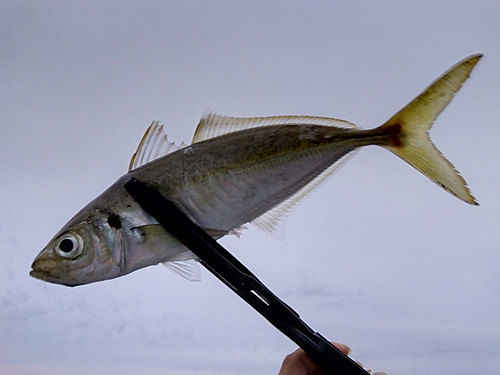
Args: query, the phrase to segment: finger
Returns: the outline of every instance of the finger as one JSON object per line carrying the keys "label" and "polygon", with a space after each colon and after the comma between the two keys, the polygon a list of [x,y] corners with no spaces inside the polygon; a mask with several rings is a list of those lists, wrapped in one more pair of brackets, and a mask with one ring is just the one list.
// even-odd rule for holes
{"label": "finger", "polygon": [[[299,348],[292,353],[287,355],[284,360],[280,371],[278,375],[295,375],[316,374],[320,375],[326,373],[309,358],[303,350]],[[335,342],[330,342],[347,356],[350,353],[350,349],[347,345]]]}
{"label": "finger", "polygon": [[347,345],[339,343],[332,341],[331,342],[332,346],[333,345],[343,353],[346,355],[349,355],[351,351],[350,347],[347,346]]}
{"label": "finger", "polygon": [[315,364],[310,360],[302,349],[298,349],[292,353],[288,354],[284,359],[280,370],[279,375],[305,375],[314,370],[312,368]]}

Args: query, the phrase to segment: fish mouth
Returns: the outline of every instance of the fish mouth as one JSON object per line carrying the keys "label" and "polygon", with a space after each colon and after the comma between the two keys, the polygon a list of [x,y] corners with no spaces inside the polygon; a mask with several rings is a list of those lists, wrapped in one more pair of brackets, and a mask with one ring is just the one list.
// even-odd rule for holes
{"label": "fish mouth", "polygon": [[40,268],[35,266],[36,261],[32,264],[32,269],[29,274],[32,277],[41,280],[54,283],[58,283],[57,279],[53,277],[49,271]]}
{"label": "fish mouth", "polygon": [[33,277],[37,279],[45,280],[50,277],[50,276],[49,272],[41,267],[43,262],[39,259],[43,256],[43,252],[42,252],[37,255],[37,256],[32,263],[31,267],[32,269],[29,274]]}
{"label": "fish mouth", "polygon": [[41,270],[36,270],[34,269],[30,271],[29,275],[34,278],[41,280],[45,282],[72,287],[80,285],[82,285],[78,283],[73,281],[62,280],[57,278],[52,277],[49,272]]}
{"label": "fish mouth", "polygon": [[50,277],[49,273],[45,271],[38,270],[32,269],[29,274],[33,277],[40,280],[49,281]]}
{"label": "fish mouth", "polygon": [[29,273],[31,277],[41,280],[53,283],[59,284],[60,282],[56,276],[55,278],[53,274],[50,270],[50,261],[48,262],[46,254],[42,251],[34,260],[31,266],[32,270]]}

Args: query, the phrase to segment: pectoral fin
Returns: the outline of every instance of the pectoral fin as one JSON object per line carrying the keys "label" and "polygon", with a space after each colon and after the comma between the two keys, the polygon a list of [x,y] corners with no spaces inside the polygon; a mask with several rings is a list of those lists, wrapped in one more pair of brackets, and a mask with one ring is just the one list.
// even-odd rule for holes
{"label": "pectoral fin", "polygon": [[[191,281],[201,281],[199,266],[198,257],[187,248],[180,243],[168,232],[160,224],[153,224],[133,228],[129,231],[128,246],[133,246],[137,251],[137,253],[142,253],[141,248],[145,249],[148,253],[162,258],[162,264],[171,271]],[[236,230],[230,232],[212,229],[204,229],[212,238],[217,239],[229,234],[234,234],[238,235],[241,233]]]}
{"label": "pectoral fin", "polygon": [[159,224],[153,224],[132,228],[127,239],[127,245],[130,249],[128,255],[128,261],[130,265],[143,263],[144,259],[140,259],[145,253],[149,257],[156,259],[156,263],[159,261],[170,270],[179,275],[191,281],[200,281],[200,273],[197,258],[191,251],[180,243],[168,232]]}

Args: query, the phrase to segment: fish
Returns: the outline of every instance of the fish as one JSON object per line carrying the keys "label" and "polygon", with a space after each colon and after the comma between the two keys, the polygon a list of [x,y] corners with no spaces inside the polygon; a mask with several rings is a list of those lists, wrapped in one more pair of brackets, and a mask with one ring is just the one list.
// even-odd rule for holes
{"label": "fish", "polygon": [[248,222],[272,234],[278,232],[281,224],[296,204],[302,201],[326,181],[362,147],[373,145],[383,147],[405,161],[452,195],[471,205],[478,204],[460,174],[432,143],[429,132],[435,120],[461,88],[483,55],[475,54],[457,63],[436,80],[419,95],[382,125],[372,129],[365,130],[347,121],[327,117],[307,116],[280,116],[244,118],[223,116],[211,111],[202,116],[190,145],[170,143],[158,122],[154,121],[147,130],[129,164],[129,171],[82,209],[57,233],[33,261],[30,276],[49,282],[69,286],[82,285],[116,278],[145,267],[161,264],[189,280],[200,280],[197,256],[185,247],[137,204],[124,188],[124,183],[133,177],[155,189],[175,204],[195,223],[216,239],[232,234],[238,235]]}

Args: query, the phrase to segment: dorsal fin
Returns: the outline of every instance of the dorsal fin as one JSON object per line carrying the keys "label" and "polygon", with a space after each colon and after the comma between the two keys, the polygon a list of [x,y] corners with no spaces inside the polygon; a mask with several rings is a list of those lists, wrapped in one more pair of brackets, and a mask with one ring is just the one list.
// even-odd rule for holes
{"label": "dorsal fin", "polygon": [[183,142],[178,146],[173,142],[170,143],[166,135],[163,131],[163,125],[159,125],[159,122],[153,121],[151,125],[149,126],[141,140],[137,150],[132,157],[129,166],[129,172],[145,164],[186,146],[187,145]]}
{"label": "dorsal fin", "polygon": [[246,118],[222,116],[212,111],[202,116],[194,135],[192,144],[230,133],[247,129],[265,126],[290,125],[314,125],[329,126],[341,128],[357,128],[357,126],[347,121],[332,118],[311,116],[282,116],[260,117]]}
{"label": "dorsal fin", "polygon": [[[193,137],[193,144],[199,142],[226,134],[248,129],[266,126],[293,125],[309,125],[328,126],[340,128],[359,129],[355,124],[343,120],[325,117],[309,116],[278,116],[246,118],[222,116],[212,111],[203,115]],[[354,150],[340,159],[316,177],[309,183],[291,197],[251,222],[253,224],[262,230],[278,238],[283,238],[283,225],[295,205],[302,201],[321,185],[355,154]]]}
{"label": "dorsal fin", "polygon": [[251,223],[260,229],[270,234],[274,237],[280,239],[284,239],[284,224],[295,206],[304,200],[325,182],[355,155],[358,150],[357,148],[342,157],[312,180],[306,185],[292,196],[272,209],[253,220]]}

